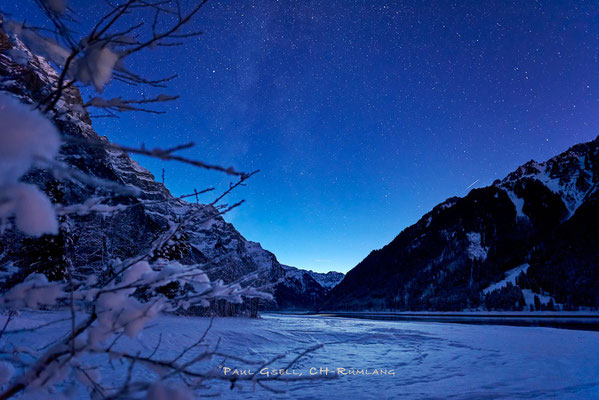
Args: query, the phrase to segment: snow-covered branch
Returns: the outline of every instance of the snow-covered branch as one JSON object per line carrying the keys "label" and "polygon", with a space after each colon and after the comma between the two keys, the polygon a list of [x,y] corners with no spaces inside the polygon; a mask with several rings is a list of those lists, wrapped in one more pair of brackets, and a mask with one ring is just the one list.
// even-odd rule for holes
{"label": "snow-covered branch", "polygon": [[[150,48],[182,45],[184,40],[201,35],[200,31],[185,31],[184,29],[205,4],[207,0],[199,1],[188,10],[184,12],[178,0],[153,1],[141,0],[129,0],[118,3],[105,2],[107,10],[89,32],[78,33],[75,28],[78,27],[65,0],[35,0],[50,23],[52,27],[35,27],[12,20],[3,21],[2,27],[19,39],[34,53],[45,58],[60,70],[55,83],[50,87],[46,97],[40,103],[40,107],[47,111],[54,109],[66,89],[76,84],[93,87],[97,92],[102,92],[106,85],[113,79],[132,85],[144,85],[152,87],[164,87],[166,83],[174,78],[176,74],[164,78],[148,79],[126,68],[125,63],[127,57]],[[176,99],[179,96],[160,95],[150,99],[126,99],[119,98],[105,99],[96,96],[86,103],[86,107],[98,107],[109,112],[138,111],[157,113],[163,112],[141,106],[150,103],[160,103]],[[139,21],[138,15],[153,14],[151,25]],[[165,30],[159,30],[157,26],[166,26]]]}
{"label": "snow-covered branch", "polygon": [[141,106],[142,105],[156,103],[161,103],[175,100],[179,98],[179,96],[159,95],[153,98],[149,98],[129,100],[124,99],[121,97],[106,99],[99,97],[94,97],[84,104],[84,107],[94,107],[103,109],[110,113],[113,116],[117,116],[112,112],[137,111],[158,114],[163,114],[164,112],[146,108]]}
{"label": "snow-covered branch", "polygon": [[168,149],[162,149],[158,148],[150,149],[143,147],[138,148],[126,146],[99,140],[95,141],[65,135],[64,139],[67,143],[81,145],[89,147],[101,148],[107,150],[112,150],[119,151],[131,154],[137,154],[160,159],[167,161],[175,161],[187,164],[204,169],[223,172],[229,175],[244,177],[248,177],[258,172],[256,171],[250,174],[239,171],[232,167],[224,167],[219,165],[206,163],[202,161],[193,159],[175,154],[178,151],[191,148],[196,144],[188,143]]}

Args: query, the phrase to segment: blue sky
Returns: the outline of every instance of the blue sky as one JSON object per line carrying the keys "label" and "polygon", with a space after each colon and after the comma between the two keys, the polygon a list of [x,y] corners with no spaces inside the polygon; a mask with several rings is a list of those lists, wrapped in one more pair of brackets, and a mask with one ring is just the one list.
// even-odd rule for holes
{"label": "blue sky", "polygon": [[[180,76],[163,92],[180,94],[181,99],[164,107],[167,115],[125,114],[119,120],[99,119],[93,124],[98,132],[121,144],[167,147],[193,140],[197,147],[183,152],[187,156],[248,171],[262,170],[230,199],[247,199],[247,204],[225,217],[248,239],[259,242],[283,263],[319,271],[348,271],[373,250],[382,247],[436,204],[451,196],[467,195],[467,188],[486,186],[530,159],[545,160],[574,144],[596,138],[599,128],[599,6],[593,2],[490,1],[483,8],[478,1],[297,1],[211,1],[193,22],[192,30],[201,29],[206,33],[182,47],[151,50],[128,61],[128,67],[153,79],[177,72]],[[209,186],[225,189],[231,179],[221,174],[140,157],[138,161],[159,177],[164,166],[167,186],[176,196]],[[101,2],[71,1],[82,27],[101,12]],[[35,20],[34,1],[2,7],[19,16]],[[105,94],[130,96],[155,94],[157,90],[113,86]]]}

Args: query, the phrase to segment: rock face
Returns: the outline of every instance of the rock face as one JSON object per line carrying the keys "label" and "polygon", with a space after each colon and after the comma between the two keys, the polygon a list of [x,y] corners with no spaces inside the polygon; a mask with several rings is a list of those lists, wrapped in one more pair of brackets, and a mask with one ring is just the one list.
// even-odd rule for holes
{"label": "rock face", "polygon": [[[109,215],[96,213],[83,216],[73,215],[62,217],[60,235],[37,238],[24,237],[10,228],[5,231],[0,242],[0,266],[11,262],[20,270],[15,279],[22,279],[33,271],[42,272],[54,279],[61,279],[69,265],[76,266],[76,273],[82,277],[92,273],[102,273],[110,269],[110,260],[128,258],[145,251],[156,238],[169,227],[169,222],[177,221],[190,211],[211,215],[215,210],[210,206],[189,203],[173,197],[164,185],[155,181],[154,176],[125,153],[84,144],[64,144],[57,160],[91,176],[117,183],[137,192],[135,197],[98,189],[74,180],[57,179],[46,171],[38,169],[27,175],[26,180],[41,187],[54,202],[66,206],[80,203],[91,197],[105,197],[104,204],[126,204],[125,209]],[[154,256],[180,261],[185,264],[205,264],[212,278],[232,282],[249,274],[255,274],[257,278],[250,282],[253,286],[266,285],[266,290],[272,290],[277,284],[285,282],[286,271],[273,254],[265,250],[257,243],[246,240],[232,225],[219,216],[201,225],[187,227],[163,252]],[[25,103],[33,104],[42,100],[44,87],[57,78],[56,72],[44,59],[33,54],[21,43],[8,38],[0,29],[0,90],[11,93]],[[51,116],[62,135],[94,141],[108,142],[107,138],[98,136],[91,124],[91,119],[82,106],[83,102],[77,89],[69,88],[57,105],[57,111]],[[20,61],[16,63],[9,55],[12,50],[18,50]],[[296,301],[305,304],[302,292],[297,292]],[[273,301],[268,307],[277,307]],[[294,302],[286,302],[290,307]]]}
{"label": "rock face", "polygon": [[[599,307],[599,193],[597,186],[599,179],[599,137],[593,141],[577,145],[544,163],[530,161],[503,179],[488,187],[473,190],[464,198],[450,198],[425,215],[415,224],[405,229],[388,245],[373,252],[347,274],[345,279],[333,289],[321,308],[332,309],[462,310],[475,308],[504,309],[533,309]],[[514,280],[492,291],[484,289],[505,278],[506,273],[525,264],[531,265],[520,270]],[[530,296],[523,296],[522,289],[528,294],[537,295],[540,301],[535,305]]]}

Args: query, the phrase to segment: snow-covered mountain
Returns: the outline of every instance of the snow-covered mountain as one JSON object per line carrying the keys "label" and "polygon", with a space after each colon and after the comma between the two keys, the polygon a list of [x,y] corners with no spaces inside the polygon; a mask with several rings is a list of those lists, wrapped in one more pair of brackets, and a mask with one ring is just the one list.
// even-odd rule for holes
{"label": "snow-covered mountain", "polygon": [[281,265],[285,270],[287,278],[304,279],[306,275],[307,275],[314,280],[325,289],[331,289],[339,283],[346,276],[342,273],[334,271],[330,271],[326,273],[321,273],[310,270],[306,270],[286,265]]}
{"label": "snow-covered mountain", "polygon": [[599,171],[599,138],[590,142],[576,145],[559,155],[543,163],[530,161],[503,179],[495,181],[491,186],[473,190],[463,198],[451,198],[435,207],[415,224],[407,228],[385,247],[374,251],[346,275],[345,279],[332,290],[323,307],[330,309],[368,309],[461,310],[481,307],[491,309],[530,309],[593,307],[599,307]]}
{"label": "snow-covered mountain", "polygon": [[344,278],[344,274],[333,271],[326,273],[320,273],[309,270],[305,270],[290,266],[282,265],[285,271],[285,279],[275,287],[275,297],[280,308],[289,309],[314,309],[319,306],[333,287],[335,286]]}
{"label": "snow-covered mountain", "polygon": [[[81,203],[91,198],[102,199],[103,204],[124,204],[118,212],[109,215],[101,213],[63,217],[59,235],[36,238],[25,237],[12,230],[5,231],[0,242],[0,265],[11,261],[21,270],[15,279],[21,279],[33,272],[42,272],[54,279],[61,279],[69,264],[78,266],[76,273],[83,276],[92,273],[110,273],[110,260],[128,258],[145,251],[156,238],[169,227],[169,223],[180,219],[191,210],[209,215],[215,211],[212,207],[188,202],[175,198],[162,183],[156,182],[153,175],[122,151],[71,142],[62,146],[58,160],[90,176],[117,183],[130,189],[136,196],[99,189],[92,183],[86,184],[70,179],[57,179],[46,171],[38,169],[26,176],[25,180],[34,183],[44,190],[54,202],[67,206]],[[273,254],[263,249],[259,243],[246,240],[233,226],[219,216],[201,225],[188,227],[161,252],[154,256],[180,261],[186,264],[205,264],[211,278],[232,282],[252,273],[257,279],[247,282],[273,292],[276,285],[286,283],[287,273]],[[57,73],[44,59],[33,54],[19,41],[8,37],[0,30],[0,90],[12,94],[22,102],[31,104],[43,100],[45,87],[57,78]],[[66,90],[52,117],[62,135],[105,143],[109,140],[94,131],[90,117],[83,107],[80,92],[72,86]],[[294,298],[301,303],[305,303],[301,296],[312,296],[299,290]],[[266,306],[276,307],[274,302]]]}
{"label": "snow-covered mountain", "polygon": [[526,182],[536,181],[549,189],[552,193],[557,194],[567,210],[567,218],[571,217],[576,211],[595,191],[598,179],[595,174],[597,167],[590,164],[593,157],[591,149],[594,142],[575,145],[563,153],[545,162],[540,163],[532,160],[521,166],[501,181],[497,181],[492,184],[505,190],[514,203],[518,216],[527,218],[527,214],[523,211],[524,203],[523,195],[518,194],[523,192],[523,187]]}

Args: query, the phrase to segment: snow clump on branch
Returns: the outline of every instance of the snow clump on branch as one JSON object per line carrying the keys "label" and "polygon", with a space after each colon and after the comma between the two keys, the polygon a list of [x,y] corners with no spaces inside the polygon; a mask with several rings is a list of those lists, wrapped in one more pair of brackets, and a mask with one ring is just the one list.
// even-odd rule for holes
{"label": "snow clump on branch", "polygon": [[54,234],[58,233],[58,225],[54,208],[46,195],[33,185],[20,182],[20,178],[30,169],[36,160],[50,160],[54,158],[60,146],[59,135],[52,123],[38,112],[33,110],[28,106],[19,102],[7,94],[0,93],[0,119],[2,123],[0,130],[0,220],[4,221],[14,215],[17,228],[26,234],[33,236],[39,236],[47,233]]}

